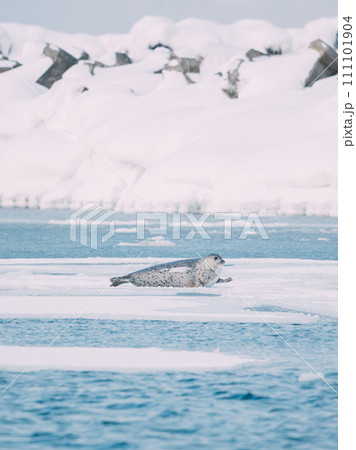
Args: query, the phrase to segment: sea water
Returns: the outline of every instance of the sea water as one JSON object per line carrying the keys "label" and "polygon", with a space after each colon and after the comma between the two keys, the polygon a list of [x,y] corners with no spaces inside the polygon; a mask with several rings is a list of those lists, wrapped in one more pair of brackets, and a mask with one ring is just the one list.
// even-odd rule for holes
{"label": "sea water", "polygon": [[[75,448],[182,449],[282,449],[286,448],[337,449],[337,323],[334,317],[322,315],[313,323],[254,323],[189,321],[40,318],[0,318],[0,345],[19,346],[46,346],[65,330],[53,345],[69,347],[155,347],[173,350],[219,352],[247,356],[258,362],[226,370],[167,370],[131,372],[87,370],[42,370],[25,372],[0,397],[1,422],[1,447],[21,449]],[[326,260],[337,260],[337,223],[335,219],[318,217],[265,218],[269,239],[264,241],[258,234],[251,234],[245,240],[225,239],[220,229],[214,227],[209,241],[197,236],[190,240],[173,241],[171,235],[164,238],[175,245],[158,246],[121,245],[139,243],[134,232],[118,232],[95,250],[70,241],[67,211],[0,210],[0,257],[4,259],[25,258],[135,257],[144,250],[143,256],[161,258],[196,257],[195,251],[201,254],[217,252],[225,258],[288,258]],[[0,375],[0,389],[6,389],[21,372],[14,370],[1,370]],[[121,220],[132,224],[134,216],[122,216]]]}

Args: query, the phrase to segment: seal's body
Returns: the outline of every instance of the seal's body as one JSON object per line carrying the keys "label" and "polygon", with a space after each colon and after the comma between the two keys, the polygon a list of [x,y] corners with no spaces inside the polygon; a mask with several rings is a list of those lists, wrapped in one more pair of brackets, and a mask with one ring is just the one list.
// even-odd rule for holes
{"label": "seal's body", "polygon": [[157,287],[187,287],[210,286],[216,283],[227,282],[231,281],[231,277],[225,280],[220,279],[219,276],[222,266],[225,262],[218,254],[210,254],[204,258],[183,260],[157,265],[120,277],[111,278],[112,286],[117,286],[126,283],[131,283],[136,286],[140,287],[144,286]]}

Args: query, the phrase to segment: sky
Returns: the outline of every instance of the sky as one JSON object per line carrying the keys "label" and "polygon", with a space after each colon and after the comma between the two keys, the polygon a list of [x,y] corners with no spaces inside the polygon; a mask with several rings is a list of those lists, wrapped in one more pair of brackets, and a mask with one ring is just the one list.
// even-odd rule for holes
{"label": "sky", "polygon": [[123,33],[129,31],[133,24],[145,15],[158,15],[168,17],[175,21],[190,17],[195,17],[212,20],[223,23],[230,23],[247,18],[267,20],[281,27],[299,27],[311,20],[321,17],[333,17],[337,15],[337,0],[0,0],[0,22],[15,22],[38,25],[55,30],[74,33],[81,32],[94,34],[111,33]]}

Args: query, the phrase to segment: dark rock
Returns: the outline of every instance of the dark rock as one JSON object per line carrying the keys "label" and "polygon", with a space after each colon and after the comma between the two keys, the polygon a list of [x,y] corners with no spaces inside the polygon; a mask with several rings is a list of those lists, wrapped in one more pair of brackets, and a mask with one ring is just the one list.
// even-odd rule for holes
{"label": "dark rock", "polygon": [[[50,57],[54,63],[57,61],[58,57],[60,57],[61,53],[68,53],[56,46],[47,43],[47,44],[43,51],[43,55]],[[77,61],[82,60],[89,60],[90,58],[88,53],[83,50],[80,57],[79,58],[75,58]]]}
{"label": "dark rock", "polygon": [[317,81],[323,78],[329,77],[337,74],[338,70],[337,53],[327,44],[323,40],[318,39],[310,43],[309,48],[317,51],[320,55],[318,59],[313,66],[308,76],[305,81],[304,86],[309,87],[313,85]]}
{"label": "dark rock", "polygon": [[202,58],[198,59],[192,58],[182,58],[178,57],[173,53],[172,53],[168,62],[166,63],[161,71],[157,71],[154,73],[162,73],[163,70],[170,71],[175,71],[179,72],[183,74],[188,84],[192,84],[195,82],[186,74],[191,73],[200,73],[200,65]]}
{"label": "dark rock", "polygon": [[90,58],[89,54],[83,50],[81,55],[79,59],[77,60],[89,60]]}
{"label": "dark rock", "polygon": [[90,72],[91,75],[94,75],[94,70],[96,67],[103,68],[110,67],[98,61],[93,61],[95,62],[87,62],[83,64],[88,65]]}
{"label": "dark rock", "polygon": [[149,45],[148,49],[154,50],[158,48],[165,48],[171,51],[172,53],[173,51],[173,50],[170,46],[160,43],[158,43],[154,45],[153,46]]}
{"label": "dark rock", "polygon": [[282,53],[282,52],[281,48],[275,49],[271,48],[273,47],[269,47],[265,49],[267,50],[266,51],[268,56],[281,55]]}
{"label": "dark rock", "polygon": [[239,68],[244,60],[240,59],[236,61],[236,67],[229,70],[228,69],[224,76],[223,74],[223,84],[222,91],[230,98],[238,98],[238,90],[239,72]]}
{"label": "dark rock", "polygon": [[187,83],[190,84],[195,84],[195,80],[194,82],[187,74],[183,74]]}
{"label": "dark rock", "polygon": [[84,63],[89,66],[90,71],[91,75],[94,75],[94,69],[98,67],[99,68],[107,68],[120,66],[130,64],[133,62],[131,58],[125,53],[116,52],[115,54],[116,60],[115,64],[111,65],[107,65],[98,61]]}
{"label": "dark rock", "polygon": [[116,58],[116,64],[115,62],[114,66],[119,66],[123,65],[132,64],[133,62],[131,58],[125,53],[116,52],[115,54]]}
{"label": "dark rock", "polygon": [[260,52],[260,51],[253,49],[251,49],[245,54],[249,61],[253,61],[256,58],[262,56],[268,56],[268,54]]}
{"label": "dark rock", "polygon": [[69,68],[78,63],[79,60],[89,60],[89,55],[83,51],[80,58],[76,58],[68,53],[62,49],[58,47],[47,44],[43,52],[44,55],[49,57],[52,59],[53,63],[49,68],[36,82],[50,89],[54,83],[62,78],[63,75]]}
{"label": "dark rock", "polygon": [[47,43],[46,47],[43,50],[43,55],[46,56],[50,57],[54,63],[56,61],[60,50],[58,47],[51,45]]}
{"label": "dark rock", "polygon": [[17,61],[11,60],[10,60],[5,56],[0,56],[0,73],[3,73],[21,66],[22,64]]}
{"label": "dark rock", "polygon": [[203,59],[187,58],[182,58],[175,56],[177,55],[172,54],[168,62],[164,66],[163,70],[172,71],[176,71],[180,72],[184,74],[191,73],[200,73],[200,64]]}
{"label": "dark rock", "polygon": [[266,48],[266,53],[264,53],[258,50],[252,49],[251,49],[245,54],[249,61],[253,61],[255,58],[263,56],[271,56],[280,55],[282,54],[282,50],[280,48],[276,49],[274,49],[270,47]]}

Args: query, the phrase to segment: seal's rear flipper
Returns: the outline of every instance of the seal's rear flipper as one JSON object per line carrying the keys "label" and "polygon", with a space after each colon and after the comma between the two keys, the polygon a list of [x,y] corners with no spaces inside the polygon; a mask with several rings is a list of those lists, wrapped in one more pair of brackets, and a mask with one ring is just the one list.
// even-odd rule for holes
{"label": "seal's rear flipper", "polygon": [[122,277],[114,277],[110,279],[111,283],[112,283],[111,286],[118,286],[125,283],[128,283],[129,281],[126,276]]}
{"label": "seal's rear flipper", "polygon": [[230,277],[226,278],[228,279],[223,279],[219,278],[216,283],[227,283],[232,281],[232,278]]}

